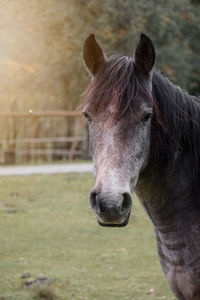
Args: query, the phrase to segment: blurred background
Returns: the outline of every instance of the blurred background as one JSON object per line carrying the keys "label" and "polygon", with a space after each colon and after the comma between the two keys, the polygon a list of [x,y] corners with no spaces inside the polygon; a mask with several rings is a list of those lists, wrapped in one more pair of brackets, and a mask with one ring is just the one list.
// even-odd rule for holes
{"label": "blurred background", "polygon": [[155,44],[157,53],[157,65],[173,82],[194,95],[200,95],[199,43],[200,41],[199,0],[142,0],[138,1],[128,0],[108,0],[103,3],[99,0],[36,0],[32,1],[20,0],[1,0],[0,13],[0,85],[1,99],[0,122],[0,164],[8,164],[40,160],[56,160],[84,158],[88,158],[88,139],[87,132],[79,112],[69,113],[77,109],[80,103],[80,96],[87,84],[89,79],[83,65],[82,54],[83,42],[90,33],[94,33],[108,55],[115,54],[133,55],[134,50],[141,32],[148,34]]}

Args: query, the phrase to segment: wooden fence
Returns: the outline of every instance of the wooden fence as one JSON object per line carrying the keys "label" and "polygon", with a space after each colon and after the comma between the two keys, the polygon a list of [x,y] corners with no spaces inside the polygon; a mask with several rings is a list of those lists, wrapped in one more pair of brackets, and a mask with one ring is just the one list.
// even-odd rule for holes
{"label": "wooden fence", "polygon": [[54,160],[66,158],[70,160],[77,158],[83,158],[88,156],[88,139],[87,130],[81,114],[80,112],[65,111],[47,111],[35,112],[31,111],[25,112],[16,112],[0,113],[0,163],[10,163],[23,162],[40,159],[43,160]]}

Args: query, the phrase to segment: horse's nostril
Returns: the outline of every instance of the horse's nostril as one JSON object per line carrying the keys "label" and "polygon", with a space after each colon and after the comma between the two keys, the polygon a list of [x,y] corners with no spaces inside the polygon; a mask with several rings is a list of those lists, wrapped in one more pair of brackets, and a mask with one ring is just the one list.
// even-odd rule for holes
{"label": "horse's nostril", "polygon": [[102,213],[104,213],[106,211],[106,207],[104,202],[100,200],[101,201],[98,201],[99,212]]}
{"label": "horse's nostril", "polygon": [[123,199],[121,207],[121,211],[124,212],[130,209],[132,204],[132,198],[130,194],[128,193],[124,193],[123,195]]}
{"label": "horse's nostril", "polygon": [[95,191],[91,191],[90,196],[90,202],[92,209],[96,209],[97,207],[97,199],[96,201],[97,193]]}
{"label": "horse's nostril", "polygon": [[99,193],[97,191],[93,190],[92,192],[91,190],[90,197],[90,202],[92,209],[99,213],[104,213],[106,209],[104,201],[100,198],[99,197]]}

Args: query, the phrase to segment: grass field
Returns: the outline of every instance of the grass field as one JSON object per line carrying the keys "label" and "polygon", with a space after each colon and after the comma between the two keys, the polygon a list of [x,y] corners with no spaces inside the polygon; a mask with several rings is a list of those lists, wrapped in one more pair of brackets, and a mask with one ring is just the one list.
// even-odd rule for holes
{"label": "grass field", "polygon": [[[88,200],[88,194],[94,182],[91,175],[80,175],[70,174],[68,175],[61,175],[17,177],[0,178],[0,231],[0,300],[30,300],[34,299],[87,300],[155,300],[159,299],[174,300],[160,267],[156,252],[155,239],[152,226],[144,213],[137,200],[134,201],[132,215],[129,225],[124,228],[105,228],[98,226],[94,214],[90,208]],[[26,278],[21,278],[24,273]]]}

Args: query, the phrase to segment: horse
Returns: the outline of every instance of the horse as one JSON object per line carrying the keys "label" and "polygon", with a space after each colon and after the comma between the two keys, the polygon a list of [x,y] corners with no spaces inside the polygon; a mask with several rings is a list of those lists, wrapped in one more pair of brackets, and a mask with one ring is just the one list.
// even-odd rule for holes
{"label": "horse", "polygon": [[156,54],[154,45],[150,38],[144,34],[141,35],[133,57],[114,55],[108,58],[96,40],[95,35],[91,34],[85,41],[83,51],[84,62],[92,79],[83,94],[83,113],[88,122],[92,157],[94,162],[94,174],[96,181],[95,185],[90,194],[90,204],[96,215],[99,226],[118,227],[127,225],[130,216],[132,204],[132,196],[130,192],[134,191],[147,213],[154,227],[157,243],[158,255],[165,275],[172,291],[178,300],[200,300],[200,101],[197,97],[191,96],[164,76],[155,67]]}

